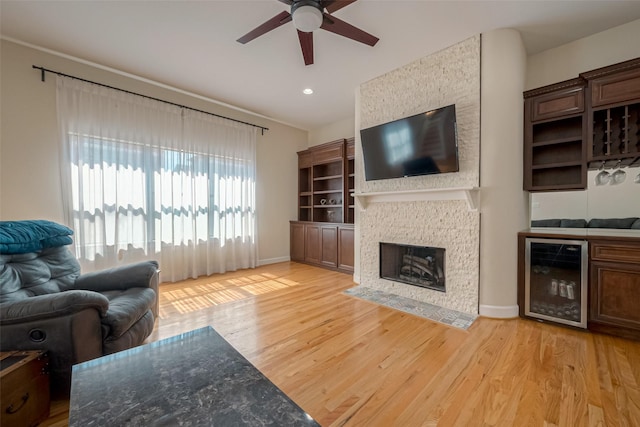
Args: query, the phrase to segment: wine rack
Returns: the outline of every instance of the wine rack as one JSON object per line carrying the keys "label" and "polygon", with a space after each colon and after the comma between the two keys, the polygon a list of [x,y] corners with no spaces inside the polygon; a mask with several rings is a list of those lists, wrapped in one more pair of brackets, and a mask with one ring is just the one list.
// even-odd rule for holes
{"label": "wine rack", "polygon": [[640,58],[580,74],[588,81],[587,101],[588,127],[588,140],[589,148],[587,161],[589,169],[593,169],[602,167],[606,168],[620,166],[640,165]]}
{"label": "wine rack", "polygon": [[[640,103],[625,105],[593,111],[592,138],[592,151],[589,159],[591,167],[605,163],[605,167],[613,167],[619,160],[624,167],[640,161]],[[594,166],[591,162],[598,162]]]}

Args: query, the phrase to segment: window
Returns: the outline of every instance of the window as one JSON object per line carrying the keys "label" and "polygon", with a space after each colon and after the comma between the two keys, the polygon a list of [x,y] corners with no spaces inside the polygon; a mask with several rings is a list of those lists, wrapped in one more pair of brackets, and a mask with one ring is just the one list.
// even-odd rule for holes
{"label": "window", "polygon": [[58,88],[59,119],[61,130],[67,187],[64,191],[68,222],[75,230],[75,245],[77,257],[85,269],[97,269],[145,259],[156,259],[160,262],[164,280],[175,280],[256,266],[255,216],[255,128],[196,112],[189,112],[130,94],[122,94],[83,82],[62,78]]}

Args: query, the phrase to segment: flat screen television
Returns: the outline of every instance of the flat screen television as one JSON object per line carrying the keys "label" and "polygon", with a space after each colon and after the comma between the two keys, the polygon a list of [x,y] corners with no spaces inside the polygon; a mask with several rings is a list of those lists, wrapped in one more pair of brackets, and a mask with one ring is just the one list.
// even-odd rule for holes
{"label": "flat screen television", "polygon": [[366,181],[404,177],[455,172],[459,171],[455,104],[369,128],[360,130],[364,161],[365,177]]}

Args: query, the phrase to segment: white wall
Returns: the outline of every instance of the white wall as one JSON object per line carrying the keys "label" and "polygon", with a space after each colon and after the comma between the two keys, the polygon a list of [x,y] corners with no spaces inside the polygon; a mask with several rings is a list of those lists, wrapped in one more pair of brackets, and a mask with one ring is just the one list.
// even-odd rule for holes
{"label": "white wall", "polygon": [[308,143],[309,147],[341,139],[353,138],[355,134],[355,117],[348,117],[348,118],[323,126],[323,127],[314,129],[309,132],[309,139]]}
{"label": "white wall", "polygon": [[47,219],[63,223],[60,189],[60,175],[55,102],[55,77],[48,74],[46,82],[40,82],[40,72],[31,68],[34,64],[91,80],[264,126],[271,129],[258,137],[257,156],[257,199],[259,263],[289,260],[289,220],[296,220],[297,210],[297,151],[307,148],[308,132],[267,119],[232,109],[201,98],[176,91],[40,50],[1,40],[1,87],[0,204],[0,219],[7,220],[29,219]]}
{"label": "white wall", "polygon": [[517,232],[527,228],[528,208],[528,197],[522,186],[523,168],[523,104],[522,95],[526,64],[526,53],[519,32],[512,29],[501,29],[482,34],[481,105],[481,162],[480,166],[481,206],[480,273],[480,314],[492,317],[517,317]]}
{"label": "white wall", "polygon": [[524,90],[528,90],[578,77],[579,73],[610,65],[627,60],[640,57],[640,19],[575,41],[528,57],[527,61],[526,86]]}

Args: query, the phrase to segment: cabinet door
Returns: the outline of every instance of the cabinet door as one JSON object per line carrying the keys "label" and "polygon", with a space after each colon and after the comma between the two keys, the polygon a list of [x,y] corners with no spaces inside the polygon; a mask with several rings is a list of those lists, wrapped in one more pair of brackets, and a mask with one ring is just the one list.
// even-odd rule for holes
{"label": "cabinet door", "polygon": [[573,87],[567,89],[541,95],[532,98],[531,119],[532,122],[540,120],[552,118],[584,112],[584,92],[583,87]]}
{"label": "cabinet door", "polygon": [[354,271],[354,229],[352,228],[339,227],[338,232],[338,268],[345,270]]}
{"label": "cabinet door", "polygon": [[636,264],[601,262],[592,262],[591,266],[590,297],[590,322],[633,329],[640,332],[640,265]]}
{"label": "cabinet door", "polygon": [[290,228],[290,257],[292,261],[304,261],[305,255],[305,228],[304,224],[296,223],[291,223]]}
{"label": "cabinet door", "polygon": [[333,267],[337,267],[338,256],[337,239],[337,226],[321,226],[321,263],[326,266]]}
{"label": "cabinet door", "polygon": [[590,81],[592,107],[631,101],[640,99],[640,68],[638,68],[640,61],[636,67],[629,70],[609,75]]}
{"label": "cabinet door", "polygon": [[321,264],[321,226],[314,224],[306,224],[305,229],[305,261],[312,263]]}
{"label": "cabinet door", "polygon": [[313,149],[310,151],[313,151],[313,160],[315,164],[329,162],[338,160],[342,161],[344,154],[344,140],[340,140],[330,143],[324,144]]}

